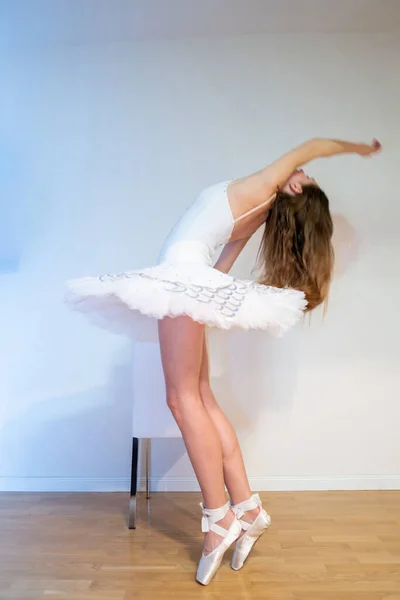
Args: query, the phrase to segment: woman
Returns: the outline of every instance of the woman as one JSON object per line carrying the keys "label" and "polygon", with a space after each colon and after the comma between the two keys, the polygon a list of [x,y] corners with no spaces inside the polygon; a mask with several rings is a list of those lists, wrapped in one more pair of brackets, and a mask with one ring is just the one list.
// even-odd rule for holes
{"label": "woman", "polygon": [[[202,530],[205,534],[204,547],[196,575],[197,582],[207,585],[216,573],[227,547],[236,542],[232,563],[233,570],[241,568],[255,542],[270,524],[270,517],[262,507],[258,494],[252,496],[236,434],[215,400],[210,385],[204,326],[258,328],[281,334],[299,321],[304,310],[310,311],[327,299],[333,263],[332,224],[327,197],[314,179],[308,177],[300,167],[316,158],[348,153],[370,156],[381,148],[375,139],[371,145],[324,139],[313,139],[292,150],[262,170],[244,178],[215,185],[204,190],[172,230],[162,250],[158,266],[147,269],[74,281],[69,284],[80,307],[86,307],[95,298],[118,300],[131,309],[158,319],[158,331],[169,406],[178,424],[203,495],[203,511]],[[259,253],[262,275],[259,282],[237,280],[227,274],[248,240],[264,222],[265,230]],[[214,251],[226,244],[214,267],[212,261]],[[226,503],[225,485],[231,501]]]}

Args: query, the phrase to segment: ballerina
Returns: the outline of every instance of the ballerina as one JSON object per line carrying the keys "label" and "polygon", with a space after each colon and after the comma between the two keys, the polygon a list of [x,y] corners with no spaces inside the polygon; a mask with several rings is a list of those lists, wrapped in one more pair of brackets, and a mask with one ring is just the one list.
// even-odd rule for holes
{"label": "ballerina", "polygon": [[[328,198],[315,180],[304,173],[301,167],[316,158],[348,153],[370,156],[381,149],[380,143],[362,144],[326,139],[312,139],[290,151],[263,169],[244,178],[215,184],[202,191],[171,231],[162,248],[158,265],[145,269],[69,281],[70,299],[78,309],[86,311],[101,298],[104,306],[117,300],[130,311],[158,319],[158,331],[167,395],[167,402],[180,429],[203,496],[202,530],[205,534],[204,545],[196,576],[198,582],[207,586],[215,574],[228,547],[236,541],[231,565],[236,571],[242,567],[256,541],[270,525],[270,517],[261,504],[259,496],[251,493],[237,437],[230,423],[217,404],[210,386],[205,327],[261,329],[280,335],[295,325],[306,311],[311,311],[327,299],[333,266],[332,234],[333,230]],[[258,255],[262,273],[258,281],[240,280],[228,274],[234,262],[254,232],[265,222],[265,229]],[[214,253],[224,245],[217,262],[213,264]],[[225,485],[231,501],[226,502]]]}

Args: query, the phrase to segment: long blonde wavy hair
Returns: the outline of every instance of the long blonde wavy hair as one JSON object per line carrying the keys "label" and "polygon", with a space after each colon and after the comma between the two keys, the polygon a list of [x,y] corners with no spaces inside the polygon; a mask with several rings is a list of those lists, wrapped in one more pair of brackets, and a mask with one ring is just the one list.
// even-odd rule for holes
{"label": "long blonde wavy hair", "polygon": [[327,196],[319,187],[312,185],[303,186],[303,193],[293,196],[279,190],[265,221],[265,229],[259,250],[257,265],[262,271],[259,281],[264,284],[282,288],[288,287],[304,291],[308,303],[306,311],[311,311],[322,303],[327,301],[334,261],[334,253],[332,243],[333,225]]}

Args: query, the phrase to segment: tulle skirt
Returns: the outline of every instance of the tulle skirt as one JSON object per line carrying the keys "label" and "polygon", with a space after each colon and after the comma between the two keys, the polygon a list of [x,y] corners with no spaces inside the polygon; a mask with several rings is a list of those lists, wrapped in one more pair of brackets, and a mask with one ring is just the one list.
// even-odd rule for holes
{"label": "tulle skirt", "polygon": [[234,328],[266,330],[279,337],[300,321],[307,303],[303,293],[297,290],[266,286],[250,280],[242,280],[223,273],[205,264],[163,262],[153,267],[97,277],[89,277],[73,280],[68,283],[67,301],[74,308],[86,314],[96,324],[138,340],[157,340],[157,320],[167,317],[189,316],[196,321],[209,326],[228,330]]}

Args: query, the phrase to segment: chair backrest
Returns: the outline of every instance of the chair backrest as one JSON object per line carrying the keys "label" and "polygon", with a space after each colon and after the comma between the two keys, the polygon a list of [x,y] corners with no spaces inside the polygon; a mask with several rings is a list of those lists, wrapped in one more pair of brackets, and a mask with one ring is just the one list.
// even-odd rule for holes
{"label": "chair backrest", "polygon": [[144,438],[182,438],[181,433],[166,403],[166,393],[159,346],[158,342],[134,342],[132,361],[133,365],[132,372],[133,400],[133,437]]}

